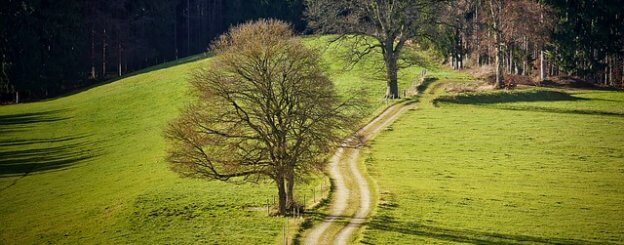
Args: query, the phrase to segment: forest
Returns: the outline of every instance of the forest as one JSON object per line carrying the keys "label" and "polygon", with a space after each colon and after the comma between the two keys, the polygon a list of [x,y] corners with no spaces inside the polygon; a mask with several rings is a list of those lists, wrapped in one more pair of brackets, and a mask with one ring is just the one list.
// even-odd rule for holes
{"label": "forest", "polygon": [[[233,25],[258,18],[275,18],[290,22],[299,33],[311,33],[305,14],[305,0],[179,0],[131,1],[127,0],[99,1],[92,0],[30,1],[9,0],[4,2],[0,12],[0,93],[4,103],[48,98],[120,76],[150,66],[206,52],[212,40]],[[583,1],[567,0],[525,0],[521,1],[487,0],[444,1],[448,10],[436,15],[434,29],[420,36],[434,43],[437,50],[446,55],[445,62],[456,69],[494,64],[497,56],[500,60],[500,70],[509,75],[535,76],[540,82],[550,76],[569,75],[594,83],[615,87],[624,87],[624,44],[623,5],[616,1],[600,0]]]}
{"label": "forest", "polygon": [[109,80],[146,67],[205,52],[212,40],[233,25],[258,18],[276,18],[288,21],[301,31],[306,28],[302,16],[304,6],[302,0],[264,0],[260,1],[238,0],[119,0],[110,1],[90,0],[63,0],[59,1],[43,0],[4,0],[0,9],[0,93],[4,101],[15,101],[17,92],[22,101],[52,97],[99,82]]}

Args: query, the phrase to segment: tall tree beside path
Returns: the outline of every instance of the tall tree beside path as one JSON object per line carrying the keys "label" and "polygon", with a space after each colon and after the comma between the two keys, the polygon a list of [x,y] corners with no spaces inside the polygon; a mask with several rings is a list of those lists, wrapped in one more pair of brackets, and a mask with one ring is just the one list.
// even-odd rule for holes
{"label": "tall tree beside path", "polygon": [[[309,26],[322,33],[340,34],[344,36],[352,36],[361,37],[367,40],[372,38],[375,42],[362,41],[354,42],[357,46],[353,48],[355,56],[361,57],[378,48],[382,51],[386,72],[387,91],[385,96],[392,99],[399,98],[398,79],[398,60],[406,42],[412,39],[428,38],[436,25],[439,9],[445,1],[425,0],[352,0],[346,1],[324,0],[308,0],[306,14]],[[357,50],[364,45],[364,51]]]}
{"label": "tall tree beside path", "polygon": [[184,176],[221,180],[240,179],[251,181],[270,179],[276,183],[279,199],[279,214],[284,215],[296,205],[293,194],[295,182],[316,171],[321,170],[326,161],[326,155],[340,140],[341,131],[353,129],[358,117],[350,100],[345,100],[338,96],[331,81],[324,75],[319,53],[306,47],[294,35],[289,25],[276,20],[262,20],[237,26],[219,38],[214,46],[217,56],[210,66],[195,73],[191,82],[198,100],[187,108],[166,130],[166,136],[171,143],[168,156],[172,169]]}

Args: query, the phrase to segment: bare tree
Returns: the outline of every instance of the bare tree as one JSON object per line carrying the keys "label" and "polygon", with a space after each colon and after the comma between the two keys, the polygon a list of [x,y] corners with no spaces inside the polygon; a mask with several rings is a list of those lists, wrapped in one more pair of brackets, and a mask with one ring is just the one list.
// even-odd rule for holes
{"label": "bare tree", "polygon": [[[404,46],[408,40],[413,39],[431,37],[431,32],[435,24],[439,7],[446,1],[426,0],[350,0],[346,1],[324,0],[308,0],[306,15],[311,27],[322,33],[331,33],[349,36],[363,37],[365,39],[355,42],[353,48],[355,56],[360,57],[369,53],[373,50],[379,48],[383,55],[385,65],[387,87],[386,98],[399,98],[398,79],[398,60]],[[370,38],[374,42],[367,42]]]}
{"label": "bare tree", "polygon": [[340,141],[340,133],[353,128],[359,119],[350,100],[344,100],[336,93],[333,83],[324,75],[319,53],[306,47],[295,37],[289,26],[283,22],[271,20],[262,20],[237,26],[219,38],[213,46],[218,55],[210,66],[195,73],[190,81],[199,100],[187,108],[167,129],[166,136],[171,143],[168,156],[172,169],[184,176],[197,177],[227,181],[233,178],[254,181],[269,178],[277,184],[279,198],[279,214],[285,215],[295,204],[293,189],[295,181],[323,168],[327,153]]}
{"label": "bare tree", "polygon": [[491,27],[494,34],[495,58],[495,70],[496,76],[495,87],[499,88],[503,87],[503,46],[504,44],[502,38],[503,30],[501,26],[502,17],[503,13],[503,7],[506,1],[504,0],[489,0],[489,11],[491,15]]}

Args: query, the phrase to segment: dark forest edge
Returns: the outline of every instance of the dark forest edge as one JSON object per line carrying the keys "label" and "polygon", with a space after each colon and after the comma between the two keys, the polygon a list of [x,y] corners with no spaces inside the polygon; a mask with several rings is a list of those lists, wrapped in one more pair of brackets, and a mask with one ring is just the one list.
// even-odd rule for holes
{"label": "dark forest edge", "polygon": [[261,1],[228,0],[161,0],[139,1],[123,0],[105,1],[89,0],[73,1],[69,0],[51,1],[40,0],[32,1],[11,0],[3,2],[0,13],[0,102],[9,103],[38,100],[57,96],[112,80],[145,68],[206,52],[211,41],[233,25],[260,18],[276,18],[288,21],[300,32],[306,29],[301,17],[304,7],[303,0],[285,1],[281,0]]}
{"label": "dark forest edge", "polygon": [[[55,97],[114,80],[145,68],[206,52],[214,39],[233,25],[261,18],[273,18],[290,22],[297,33],[310,34],[312,28],[321,33],[341,34],[370,29],[370,19],[364,19],[349,28],[343,28],[338,20],[346,16],[337,15],[329,19],[335,28],[315,28],[314,5],[324,0],[267,0],[263,1],[223,0],[169,0],[139,1],[121,0],[107,1],[85,0],[36,1],[8,0],[0,10],[0,103],[14,103]],[[445,63],[456,69],[487,67],[500,74],[495,81],[497,87],[503,87],[514,76],[522,76],[539,81],[562,75],[571,76],[603,86],[624,87],[624,19],[624,5],[608,0],[581,1],[555,0],[448,0],[442,1],[418,0],[419,6],[436,6],[417,10],[427,14],[415,35],[400,34],[396,39],[433,47],[446,55]],[[358,8],[360,0],[351,4],[338,4],[345,12],[364,16],[368,13]],[[414,19],[400,12],[386,12],[393,20]],[[333,16],[332,12],[322,11],[321,17]],[[412,1],[395,1],[409,7]],[[386,66],[393,68],[394,63],[390,62]],[[395,72],[389,72],[389,80]]]}

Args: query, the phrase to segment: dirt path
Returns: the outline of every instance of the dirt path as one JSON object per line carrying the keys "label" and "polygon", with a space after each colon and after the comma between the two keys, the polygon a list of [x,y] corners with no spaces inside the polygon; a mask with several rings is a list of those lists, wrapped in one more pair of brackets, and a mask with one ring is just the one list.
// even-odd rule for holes
{"label": "dirt path", "polygon": [[[304,240],[304,244],[348,244],[352,235],[366,220],[371,209],[371,194],[368,182],[358,168],[358,160],[361,146],[367,141],[371,139],[397,119],[405,111],[415,106],[414,102],[406,101],[391,106],[360,130],[352,137],[348,138],[336,152],[329,164],[329,174],[335,185],[335,192],[331,209],[329,214],[323,222],[312,228]],[[339,225],[338,222],[344,215],[348,202],[358,206],[356,212],[353,216],[348,218],[348,223],[341,228],[337,235],[325,238],[327,229],[334,224]],[[345,183],[345,174],[351,174],[358,189],[350,191]],[[359,200],[350,200],[358,197],[351,194],[351,191],[357,191],[359,195]],[[341,164],[349,165],[344,170],[350,173],[341,172]]]}

